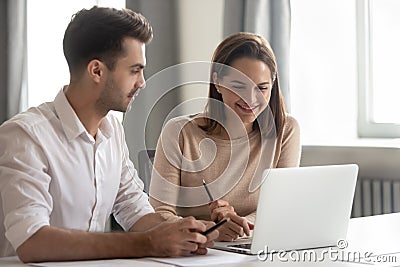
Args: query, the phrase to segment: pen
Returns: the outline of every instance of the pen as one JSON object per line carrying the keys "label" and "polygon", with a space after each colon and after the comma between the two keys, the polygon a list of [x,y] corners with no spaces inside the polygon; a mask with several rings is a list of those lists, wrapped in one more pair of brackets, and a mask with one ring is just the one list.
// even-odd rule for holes
{"label": "pen", "polygon": [[225,223],[231,220],[230,219],[229,217],[227,218],[226,218],[222,220],[207,230],[201,233],[201,234],[206,235],[210,233],[215,230],[221,226]]}
{"label": "pen", "polygon": [[212,202],[214,201],[214,200],[211,194],[211,192],[210,192],[208,187],[203,178],[202,183],[203,181],[203,185],[207,193],[211,203]]}

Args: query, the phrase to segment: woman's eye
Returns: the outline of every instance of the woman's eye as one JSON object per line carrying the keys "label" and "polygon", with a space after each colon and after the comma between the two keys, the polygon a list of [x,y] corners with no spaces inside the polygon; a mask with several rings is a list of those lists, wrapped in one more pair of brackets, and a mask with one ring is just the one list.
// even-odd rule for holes
{"label": "woman's eye", "polygon": [[244,86],[232,86],[233,89],[242,90],[247,88]]}
{"label": "woman's eye", "polygon": [[258,87],[259,90],[264,91],[270,89],[267,87]]}

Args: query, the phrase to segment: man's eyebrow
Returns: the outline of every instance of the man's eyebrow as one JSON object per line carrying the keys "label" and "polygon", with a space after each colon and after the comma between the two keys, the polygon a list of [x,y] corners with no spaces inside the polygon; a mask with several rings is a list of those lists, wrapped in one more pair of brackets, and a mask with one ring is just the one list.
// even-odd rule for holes
{"label": "man's eyebrow", "polygon": [[263,82],[258,84],[259,85],[266,85],[271,84],[267,81]]}
{"label": "man's eyebrow", "polygon": [[128,67],[133,68],[138,68],[136,67],[143,69],[146,67],[144,65],[140,63],[137,63]]}

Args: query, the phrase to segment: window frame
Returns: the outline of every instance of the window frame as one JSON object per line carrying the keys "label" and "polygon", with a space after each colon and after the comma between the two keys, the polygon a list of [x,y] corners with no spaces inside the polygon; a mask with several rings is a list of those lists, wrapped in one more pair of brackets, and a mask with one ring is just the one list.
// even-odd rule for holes
{"label": "window frame", "polygon": [[358,75],[357,79],[358,83],[358,111],[357,126],[358,136],[361,138],[400,138],[400,124],[392,123],[378,123],[373,120],[373,105],[372,60],[373,45],[370,32],[371,28],[372,11],[371,10],[371,0],[356,0],[356,7],[357,47],[357,61]]}

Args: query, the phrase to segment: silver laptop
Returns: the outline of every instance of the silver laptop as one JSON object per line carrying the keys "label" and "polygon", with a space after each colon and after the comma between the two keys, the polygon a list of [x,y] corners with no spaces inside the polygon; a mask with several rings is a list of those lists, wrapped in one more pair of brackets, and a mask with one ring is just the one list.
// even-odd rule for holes
{"label": "silver laptop", "polygon": [[255,254],[259,251],[265,249],[278,251],[282,250],[287,251],[294,250],[335,246],[339,240],[345,240],[350,217],[358,170],[358,166],[354,164],[336,165],[289,168],[281,168],[265,170],[263,174],[263,182],[261,186],[256,218],[252,239],[237,240],[233,242],[215,242],[214,248],[246,254]]}

